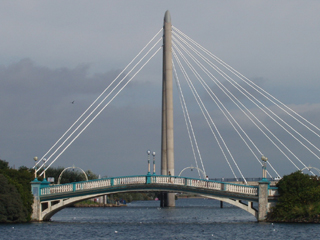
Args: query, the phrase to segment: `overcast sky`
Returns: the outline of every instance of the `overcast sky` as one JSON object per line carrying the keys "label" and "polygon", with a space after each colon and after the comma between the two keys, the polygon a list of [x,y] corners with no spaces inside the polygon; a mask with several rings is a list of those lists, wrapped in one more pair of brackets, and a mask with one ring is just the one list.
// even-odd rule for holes
{"label": "overcast sky", "polygon": [[[316,125],[320,126],[319,74],[320,48],[320,1],[211,1],[172,0],[154,1],[141,0],[129,1],[31,1],[2,1],[0,11],[0,84],[0,158],[9,162],[10,166],[33,166],[33,156],[41,157],[59,138],[102,91],[162,27],[165,10],[170,10],[173,25],[262,87]],[[145,174],[147,170],[147,150],[156,151],[157,173],[159,173],[160,156],[161,80],[162,65],[161,54],[157,55],[146,69],[139,74],[118,97],[53,165],[68,167],[74,165],[85,170],[89,169],[102,176],[111,176]],[[188,138],[185,128],[175,118],[176,175],[184,168],[195,164],[189,151]],[[224,160],[207,160],[206,171],[210,177],[233,177]],[[261,165],[246,163],[251,156],[241,150],[235,153],[243,164],[242,169],[246,177],[261,177]],[[208,141],[202,147],[204,159],[211,159],[216,155],[210,141],[215,141],[204,132],[201,136]],[[278,164],[280,174],[286,174],[296,170],[283,162]],[[282,158],[266,149],[264,153],[271,159]],[[320,168],[319,160],[312,159],[311,166]],[[175,115],[181,116],[181,110],[175,107]],[[319,140],[314,138],[315,144],[319,147]],[[227,133],[225,137],[233,137]]]}

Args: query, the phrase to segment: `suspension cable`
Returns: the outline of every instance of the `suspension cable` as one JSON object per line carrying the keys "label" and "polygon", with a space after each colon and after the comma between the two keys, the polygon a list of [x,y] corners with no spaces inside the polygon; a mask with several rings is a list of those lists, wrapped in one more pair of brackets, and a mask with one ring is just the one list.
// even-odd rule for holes
{"label": "suspension cable", "polygon": [[[179,98],[183,113],[184,117],[190,142],[196,165],[197,170],[200,178],[202,178],[199,170],[197,158],[195,154],[194,146],[193,142],[194,141],[197,148],[197,149],[201,163],[202,163],[202,160],[200,152],[198,146],[197,142],[193,129],[191,121],[189,115],[188,110],[181,87],[180,83],[175,66],[173,61],[172,60],[175,76],[174,74],[175,78],[177,87],[179,90]],[[193,137],[193,141],[192,140],[189,128],[189,124],[192,132]],[[203,166],[204,175],[206,176],[205,168]],[[188,121],[187,119],[188,117]]]}
{"label": "suspension cable", "polygon": [[[239,172],[242,177],[246,183],[247,183],[245,178],[242,173],[232,154],[229,149],[215,124],[207,110],[205,106],[197,92],[192,83],[190,82],[192,87],[194,90],[200,102],[207,114],[210,119],[210,120],[219,136],[223,144],[226,149],[232,160]],[[199,74],[185,57],[182,53],[176,46],[174,43],[173,45],[177,50],[179,53],[179,54],[184,60],[188,66],[189,68],[199,80],[198,75],[199,77]]]}
{"label": "suspension cable", "polygon": [[[215,103],[234,129],[245,144],[251,152],[260,165],[263,165],[255,153],[247,142],[243,137],[242,135],[234,125],[233,123],[235,123],[241,131],[255,148],[260,153],[258,154],[263,155],[259,148],[258,148],[247,134],[232,115],[221,101],[216,95],[210,88],[200,75],[198,79],[202,86],[204,88],[211,98]],[[195,61],[194,56],[190,55],[190,52],[185,52]],[[206,72],[204,68],[196,62],[199,67],[205,72]],[[275,169],[274,169],[271,164],[272,169],[275,171],[278,176],[280,176]],[[230,120],[230,119],[226,114],[227,112],[233,121]],[[180,45],[179,41],[176,43]],[[222,105],[223,109],[219,106]],[[269,172],[270,177],[272,177],[270,174]],[[207,73],[206,74],[210,77]]]}
{"label": "suspension cable", "polygon": [[[69,128],[55,143],[41,158],[38,162],[36,162],[33,168],[34,169],[45,157],[61,140],[74,126],[87,112],[97,101],[110,87],[121,75],[121,74],[125,72],[126,70],[136,59],[146,48],[155,38],[163,29],[161,28],[154,36],[142,49],[132,60],[118,75],[108,86],[108,87],[104,89],[104,90],[94,101],[80,116]],[[40,168],[46,163],[49,159],[45,159],[47,160],[42,164]]]}
{"label": "suspension cable", "polygon": [[[253,85],[269,96],[297,116],[309,124],[317,130],[320,131],[320,129],[316,126],[303,117],[283,103],[272,95],[263,89],[246,77],[226,63],[213,54],[205,48],[193,40],[185,34],[173,26],[173,29],[178,32],[203,51],[207,53],[207,54],[218,62],[239,78],[266,98],[282,110],[301,124],[309,130],[319,137],[320,137],[320,135],[303,123],[298,119],[293,116],[288,112],[276,103],[269,99],[268,97],[261,93],[252,86]],[[248,84],[249,81],[252,85]]]}
{"label": "suspension cable", "polygon": [[[84,124],[87,120],[97,109],[111,94],[126,78],[141,62],[150,52],[161,40],[161,37],[152,47],[135,65],[121,80],[104,98],[91,112],[78,126],[60,145],[50,156],[47,160],[46,162],[59,150],[74,133]],[[45,163],[43,163],[43,164],[36,172],[40,170],[41,168]]]}
{"label": "suspension cable", "polygon": [[[248,117],[265,136],[272,142],[275,147],[277,147],[280,152],[285,156],[286,156],[289,161],[298,169],[299,169],[292,161],[270,138],[267,134],[265,134],[263,130],[259,127],[258,126],[239,106],[239,105],[234,102],[232,98],[231,99],[227,93],[222,89],[224,89],[249,113],[272,135],[281,143],[283,143],[278,139],[277,139],[271,131],[258,119],[257,119],[255,115],[251,113],[251,111],[246,108],[244,104],[229,91],[217,78],[212,75],[210,71],[205,68],[207,73],[209,73],[210,74],[212,78],[211,78],[220,89],[221,90],[228,96],[230,100],[232,100],[235,105]],[[270,163],[269,161],[268,163]]]}
{"label": "suspension cable", "polygon": [[[205,61],[213,68],[223,77],[227,80],[226,77],[217,70],[216,70],[214,63],[212,67],[212,64],[208,59],[204,57],[202,57],[204,56],[200,54],[199,55],[197,51],[191,48],[191,49]],[[302,163],[300,159],[292,153],[292,151],[285,146],[277,137],[267,129],[285,148],[298,160],[301,164],[305,166],[304,163]],[[294,164],[297,169],[299,169],[295,164]],[[218,82],[225,88],[219,81]],[[288,157],[287,158],[293,163]],[[263,124],[260,122],[259,120],[260,124]],[[226,75],[228,74],[223,73]],[[221,70],[220,70],[220,71],[224,72]],[[229,75],[228,77],[230,78]],[[256,118],[255,115],[254,117]],[[279,147],[278,149],[280,150]],[[283,153],[282,150],[281,152]]]}
{"label": "suspension cable", "polygon": [[137,71],[120,89],[110,100],[92,119],[89,122],[73,139],[58,155],[48,166],[47,168],[43,170],[43,172],[38,176],[42,176],[45,171],[50,167],[65,150],[76,140],[79,136],[101,113],[113,100],[128,84],[144,67],[160,50],[163,47],[159,47],[157,51],[151,55],[151,56]]}
{"label": "suspension cable", "polygon": [[[222,90],[217,82],[215,82],[218,81],[226,90],[226,88],[211,74],[209,70],[208,70],[197,60],[196,59],[193,55],[180,44],[180,45],[184,50],[203,71],[214,81],[224,93],[225,94],[230,98],[230,97],[226,92]],[[255,145],[248,136],[247,137],[250,141],[255,147],[259,152],[261,155],[261,152]],[[274,169],[269,160],[269,162],[268,163],[278,176],[280,176],[279,175],[275,169]],[[261,164],[262,164],[257,157],[256,156],[257,161]],[[197,54],[196,50],[191,49],[196,53]],[[240,109],[241,109],[237,104],[235,105]],[[247,134],[243,131],[243,132],[245,135]],[[247,115],[246,116],[252,121]],[[260,131],[262,130],[259,127]],[[215,79],[217,80],[215,81],[214,78]],[[210,89],[209,86],[208,88]],[[232,99],[231,100],[234,102]],[[241,128],[240,125],[239,127]],[[270,140],[269,137],[268,139]],[[297,168],[299,169],[298,166]],[[228,89],[227,91],[229,91]]]}
{"label": "suspension cable", "polygon": [[[224,145],[226,149],[231,157],[232,159],[232,155],[228,149],[220,133],[205,107],[198,94],[193,86],[192,82],[191,82],[189,77],[188,76],[186,78],[190,89],[191,90],[194,97],[197,102],[200,109],[207,122],[208,125],[215,138],[217,143],[227,162],[235,178],[237,179],[237,178],[233,170],[225,153],[216,135],[211,126],[212,123],[220,139]],[[180,67],[183,72],[187,75],[186,73],[186,72],[181,64],[179,64]],[[209,116],[211,122],[211,125],[210,123],[208,119]],[[174,47],[174,42],[173,45]],[[208,114],[208,118],[207,116]]]}

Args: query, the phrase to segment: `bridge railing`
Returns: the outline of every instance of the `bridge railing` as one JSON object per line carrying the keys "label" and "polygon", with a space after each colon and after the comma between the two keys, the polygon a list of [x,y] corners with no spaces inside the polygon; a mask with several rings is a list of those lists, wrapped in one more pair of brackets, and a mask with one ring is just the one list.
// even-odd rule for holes
{"label": "bridge railing", "polygon": [[72,183],[68,183],[70,184],[64,184],[53,186],[46,187],[42,188],[41,189],[40,194],[41,192],[41,196],[46,195],[54,194],[57,193],[72,192],[74,187]]}
{"label": "bridge railing", "polygon": [[[128,176],[109,178],[92,180],[80,182],[64,184],[56,185],[45,186],[41,187],[41,196],[55,194],[60,193],[64,193],[80,191],[92,189],[120,186],[134,184],[142,185],[147,184],[172,184],[176,185],[192,187],[197,188],[203,188],[222,191],[226,191],[235,193],[239,193],[253,195],[258,195],[258,186],[251,186],[239,184],[208,180],[184,177],[175,176],[155,175],[139,175],[137,176]],[[278,196],[277,188],[273,187],[269,187],[269,196]]]}
{"label": "bridge railing", "polygon": [[131,176],[126,177],[121,177],[113,178],[113,186],[120,185],[137,184],[146,184],[146,176]]}
{"label": "bridge railing", "polygon": [[92,181],[79,182],[75,183],[75,187],[74,191],[81,190],[83,190],[95,188],[106,187],[111,186],[111,179],[100,179]]}
{"label": "bridge railing", "polygon": [[242,185],[232,184],[225,184],[225,190],[231,192],[242,193],[252,195],[258,195],[258,187]]}
{"label": "bridge railing", "polygon": [[279,196],[278,188],[276,187],[269,187],[268,191],[268,195],[271,196],[275,196],[273,197],[278,196]]}
{"label": "bridge railing", "polygon": [[258,182],[264,179],[267,179],[269,181],[274,181],[281,180],[277,177],[273,178],[264,178],[260,177],[262,178],[244,178],[246,179],[242,178],[210,178],[210,180],[224,182],[243,182],[247,181],[248,182],[252,181],[253,182]]}
{"label": "bridge railing", "polygon": [[258,195],[258,187],[256,186],[250,186],[238,184],[228,183],[209,180],[196,179],[192,178],[181,177],[171,176],[153,176],[152,179],[151,183],[168,184],[183,185],[192,187],[201,188],[206,188],[210,189],[226,191],[238,193],[242,193],[252,195]]}

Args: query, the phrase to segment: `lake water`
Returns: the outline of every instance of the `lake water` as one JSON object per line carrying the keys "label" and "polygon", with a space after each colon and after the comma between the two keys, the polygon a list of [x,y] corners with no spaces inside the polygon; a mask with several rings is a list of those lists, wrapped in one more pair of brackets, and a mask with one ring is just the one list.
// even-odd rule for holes
{"label": "lake water", "polygon": [[204,199],[180,199],[176,201],[176,208],[159,208],[159,201],[139,201],[130,203],[125,207],[101,208],[66,208],[54,215],[51,222],[20,224],[10,224],[0,225],[0,239],[39,239],[43,240],[50,239],[67,239],[88,240],[117,239],[229,239],[236,240],[265,239],[280,240],[295,239],[320,239],[320,224],[287,224],[257,223],[255,218],[250,214],[238,208],[226,204],[221,210],[219,201]]}

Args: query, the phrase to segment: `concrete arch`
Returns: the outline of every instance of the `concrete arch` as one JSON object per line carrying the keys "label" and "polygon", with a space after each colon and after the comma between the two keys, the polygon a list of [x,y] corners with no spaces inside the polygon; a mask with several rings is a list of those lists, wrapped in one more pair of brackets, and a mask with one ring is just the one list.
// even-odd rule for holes
{"label": "concrete arch", "polygon": [[78,202],[93,198],[94,198],[102,195],[88,195],[86,196],[78,197],[63,199],[51,201],[44,202],[40,203],[43,205],[47,204],[47,208],[44,210],[43,210],[41,214],[43,222],[44,221],[49,221],[53,215],[66,207],[67,207]]}
{"label": "concrete arch", "polygon": [[[160,188],[153,188],[147,189],[139,187],[140,188],[130,189],[115,189],[112,191],[105,191],[94,194],[79,196],[74,197],[70,198],[65,198],[53,200],[45,201],[41,201],[41,205],[46,208],[41,212],[42,221],[49,221],[52,216],[64,208],[81,201],[101,196],[108,194],[120,193],[125,192],[160,192],[165,190],[171,192],[176,192],[178,189],[173,189],[167,186],[166,189]],[[248,212],[257,218],[258,218],[258,210],[254,209],[252,203],[258,201],[251,199],[244,199],[246,198],[239,199],[224,197],[215,196],[211,194],[199,194],[199,191],[189,190],[180,191],[178,192],[198,194],[205,197],[225,202],[242,209]],[[242,200],[248,201],[248,204],[243,203]]]}
{"label": "concrete arch", "polygon": [[248,212],[258,219],[258,210],[253,207],[253,202],[249,201],[248,200],[248,204],[245,203],[238,199],[222,198],[212,196],[202,195],[200,195],[211,199],[213,199],[227,203],[240,208]]}

